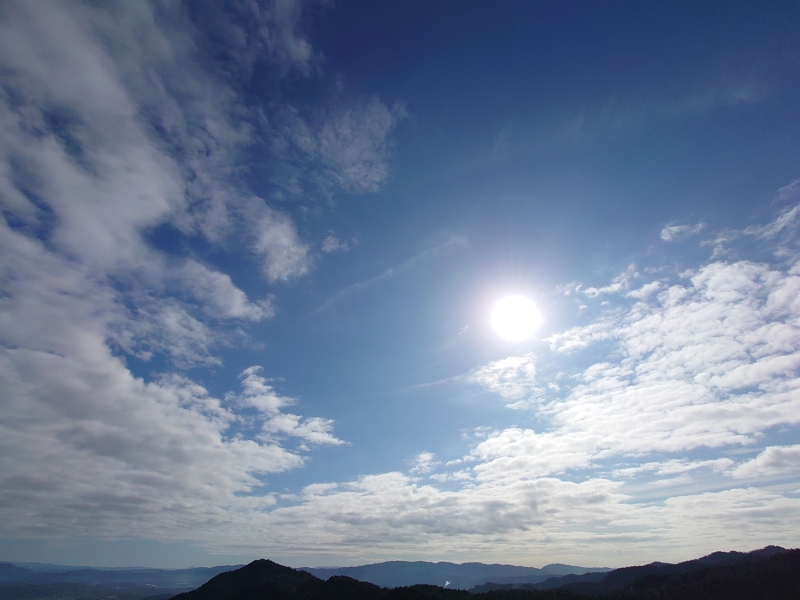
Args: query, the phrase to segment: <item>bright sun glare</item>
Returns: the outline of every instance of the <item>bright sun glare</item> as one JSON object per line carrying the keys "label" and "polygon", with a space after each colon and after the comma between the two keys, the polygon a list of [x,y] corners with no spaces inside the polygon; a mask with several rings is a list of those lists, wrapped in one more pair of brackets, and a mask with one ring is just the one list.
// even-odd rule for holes
{"label": "bright sun glare", "polygon": [[494,328],[499,335],[510,341],[522,341],[532,336],[541,324],[541,316],[535,304],[527,298],[517,295],[512,295],[504,298],[497,302],[492,312],[491,321]]}

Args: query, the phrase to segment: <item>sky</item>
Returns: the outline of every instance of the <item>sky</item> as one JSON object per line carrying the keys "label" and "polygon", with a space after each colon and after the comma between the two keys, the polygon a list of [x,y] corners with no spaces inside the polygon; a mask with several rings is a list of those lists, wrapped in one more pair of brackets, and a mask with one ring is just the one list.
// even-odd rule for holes
{"label": "sky", "polygon": [[[539,566],[552,562],[608,567],[694,558],[714,551],[800,545],[800,52],[800,5],[795,2],[559,2],[230,0],[83,2],[6,0],[0,11],[0,560],[107,566],[180,567],[240,563],[264,556],[291,566],[353,565],[386,560],[474,561]],[[511,294],[534,301],[543,321],[532,337],[516,342],[501,338],[489,322],[495,303]]]}

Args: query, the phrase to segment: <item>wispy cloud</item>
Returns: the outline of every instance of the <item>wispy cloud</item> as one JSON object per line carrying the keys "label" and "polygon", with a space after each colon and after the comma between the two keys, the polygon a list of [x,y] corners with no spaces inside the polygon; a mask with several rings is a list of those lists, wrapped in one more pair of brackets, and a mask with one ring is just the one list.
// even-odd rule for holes
{"label": "wispy cloud", "polygon": [[496,393],[509,402],[508,408],[524,408],[530,405],[541,391],[536,385],[536,358],[534,354],[530,353],[522,356],[513,356],[490,363],[478,369],[470,379],[490,391]]}
{"label": "wispy cloud", "polygon": [[589,287],[580,290],[583,294],[591,298],[595,298],[602,295],[618,293],[629,289],[632,283],[639,275],[634,264],[631,264],[626,271],[618,276],[608,285],[599,287]]}
{"label": "wispy cloud", "polygon": [[403,272],[425,259],[436,254],[444,249],[451,247],[466,247],[468,241],[462,236],[453,236],[446,241],[439,244],[432,248],[424,250],[396,266],[390,268],[377,275],[356,283],[349,285],[327,299],[321,306],[314,310],[311,314],[315,315],[320,313],[342,299],[352,294],[367,288],[381,281]]}
{"label": "wispy cloud", "polygon": [[[800,205],[796,205],[787,208],[782,211],[779,216],[770,223],[762,226],[757,225],[746,228],[743,232],[746,235],[752,235],[764,239],[770,239],[790,229],[795,229],[800,221]],[[792,191],[796,191],[798,186],[796,183],[791,186]]]}
{"label": "wispy cloud", "polygon": [[323,241],[321,248],[322,252],[329,253],[340,251],[347,252],[349,249],[349,243],[336,237],[333,235],[328,235]]}
{"label": "wispy cloud", "polygon": [[275,124],[271,130],[271,151],[276,160],[269,174],[276,187],[276,196],[280,199],[310,195],[328,199],[335,192],[361,194],[378,191],[388,177],[389,137],[399,121],[405,116],[405,109],[399,103],[390,108],[374,97],[366,101],[345,103],[329,111],[303,116],[296,107],[288,107],[274,117]]}
{"label": "wispy cloud", "polygon": [[685,224],[681,225],[668,225],[661,230],[659,237],[663,240],[669,242],[681,240],[701,232],[706,226],[704,222],[700,222],[695,225],[689,225]]}

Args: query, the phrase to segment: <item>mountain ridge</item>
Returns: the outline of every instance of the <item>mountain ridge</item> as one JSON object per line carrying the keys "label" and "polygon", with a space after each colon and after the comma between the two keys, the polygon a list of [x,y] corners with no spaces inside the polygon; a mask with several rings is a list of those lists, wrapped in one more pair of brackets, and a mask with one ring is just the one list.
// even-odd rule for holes
{"label": "mountain ridge", "polygon": [[292,569],[264,559],[251,563],[239,570],[221,574],[199,588],[176,596],[173,600],[468,600],[536,600],[551,599],[572,600],[596,598],[611,600],[797,600],[800,596],[800,550],[787,550],[775,546],[751,552],[716,553],[678,564],[658,563],[616,569],[607,573],[591,573],[561,577],[561,583],[545,589],[537,589],[535,583],[516,586],[496,586],[491,589],[446,589],[440,586],[422,584],[388,588],[340,575],[323,580],[301,569]]}
{"label": "mountain ridge", "polygon": [[539,582],[554,576],[574,573],[579,574],[591,572],[607,572],[612,569],[605,567],[584,567],[553,563],[540,568],[493,563],[468,562],[464,563],[417,561],[387,561],[351,567],[303,567],[299,568],[324,580],[334,576],[345,576],[361,581],[366,581],[382,587],[401,587],[419,584],[444,585],[446,581],[450,581],[450,588],[467,589],[488,581],[506,583]]}
{"label": "mountain ridge", "polygon": [[662,577],[670,577],[686,575],[716,567],[728,567],[757,562],[794,552],[800,557],[800,550],[788,550],[775,545],[747,552],[730,551],[726,552],[715,552],[696,559],[674,563],[653,562],[645,565],[623,567],[604,573],[590,573],[550,578],[541,582],[508,584],[499,582],[491,582],[471,588],[472,593],[481,593],[494,590],[509,590],[513,589],[526,590],[563,589],[591,596],[595,596],[615,592],[634,582],[651,576]]}
{"label": "mountain ridge", "polygon": [[199,567],[179,569],[131,568],[114,569],[76,568],[65,570],[54,570],[55,565],[47,565],[51,568],[46,571],[37,571],[9,562],[0,562],[0,583],[13,583],[49,584],[62,583],[87,583],[91,584],[132,583],[179,587],[197,587],[220,573],[240,568],[244,565],[223,565],[212,567]]}
{"label": "mountain ridge", "polygon": [[[294,569],[266,559],[259,559],[239,568],[220,567],[195,569],[186,571],[222,570],[195,590],[173,589],[153,584],[131,583],[120,585],[113,583],[92,584],[71,582],[36,584],[18,581],[32,572],[9,563],[0,563],[0,577],[18,579],[0,582],[0,600],[38,600],[49,598],[64,600],[288,600],[537,600],[545,599],[664,600],[800,600],[800,549],[788,550],[774,545],[749,552],[715,552],[696,559],[674,564],[659,562],[620,568],[604,572],[573,573],[560,576],[545,575],[546,579],[538,582],[484,583],[467,590],[421,583],[406,586],[386,587],[338,574],[322,579],[303,569]],[[495,569],[496,573],[521,572],[541,576],[545,568],[477,563],[430,563],[423,561],[390,561],[361,567],[428,567],[472,569],[474,577],[480,577],[479,568]],[[108,577],[160,572],[156,569],[105,572]],[[550,570],[575,567],[555,563]]]}

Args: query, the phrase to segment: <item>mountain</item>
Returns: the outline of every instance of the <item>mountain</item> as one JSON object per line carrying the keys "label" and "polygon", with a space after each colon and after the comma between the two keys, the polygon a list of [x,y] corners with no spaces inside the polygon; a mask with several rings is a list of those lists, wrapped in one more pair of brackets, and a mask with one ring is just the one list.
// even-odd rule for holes
{"label": "mountain", "polygon": [[28,569],[24,568],[8,563],[2,562],[4,563],[0,563],[0,582],[13,581],[24,581],[33,573]]}
{"label": "mountain", "polygon": [[198,587],[222,572],[238,569],[242,565],[169,570],[163,569],[96,569],[81,567],[63,567],[55,565],[43,565],[27,563],[28,568],[10,563],[0,563],[0,600],[24,600],[56,598],[63,600],[99,600],[112,597],[116,600],[142,600],[147,597],[158,596],[157,600],[164,600],[185,590]]}
{"label": "mountain", "polygon": [[328,568],[301,568],[321,579],[327,579],[334,576],[343,576],[389,588],[426,584],[444,586],[446,581],[450,581],[449,588],[466,589],[488,582],[515,584],[520,583],[538,583],[554,576],[595,572],[608,572],[609,568],[590,568],[559,564],[552,564],[539,568],[497,564],[469,563],[458,564],[447,562],[439,562],[435,563],[422,561],[409,562],[403,561],[391,561],[352,567]]}
{"label": "mountain", "polygon": [[200,588],[177,596],[172,600],[545,600],[587,600],[592,598],[611,600],[800,600],[800,550],[776,549],[751,553],[720,553],[674,565],[660,563],[614,570],[607,573],[573,574],[560,578],[560,588],[549,582],[550,589],[534,589],[536,584],[498,586],[494,589],[468,591],[429,585],[419,585],[387,588],[339,575],[322,580],[305,571],[288,568],[266,560],[256,561],[237,571],[221,574]]}
{"label": "mountain", "polygon": [[676,564],[659,563],[616,569],[607,573],[592,573],[551,578],[539,583],[527,584],[506,584],[494,582],[474,587],[471,591],[478,594],[498,590],[536,590],[559,589],[580,594],[585,597],[618,598],[657,598],[666,600],[670,598],[743,598],[800,598],[800,550],[787,550],[773,545],[750,553],[734,552],[716,552],[701,558]]}
{"label": "mountain", "polygon": [[201,585],[220,573],[240,568],[242,565],[181,569],[105,569],[79,568],[55,570],[53,565],[46,571],[37,571],[10,563],[2,562],[0,566],[0,582],[23,582],[33,584],[76,583],[101,584],[124,583],[180,588],[193,588]]}
{"label": "mountain", "polygon": [[[391,588],[383,588],[374,584],[335,574],[324,581],[305,571],[292,569],[267,560],[258,560],[238,570],[219,575],[196,590],[178,595],[171,600],[473,600],[474,596],[468,591],[451,589],[430,585],[419,585]],[[508,600],[512,597],[519,600],[542,600],[546,599],[579,600],[582,596],[563,590],[518,592],[498,591],[483,595],[484,600]]]}
{"label": "mountain", "polygon": [[[697,559],[676,564],[655,563],[618,569],[604,573],[594,572],[551,577],[536,583],[489,583],[477,586],[469,591],[425,584],[389,588],[341,575],[335,575],[322,579],[307,571],[286,567],[268,560],[258,560],[238,569],[222,571],[195,590],[175,594],[181,590],[140,583],[87,583],[83,582],[29,583],[18,579],[42,574],[7,563],[0,563],[0,576],[17,580],[0,582],[0,600],[34,600],[46,598],[67,600],[501,600],[800,600],[800,550],[767,547],[750,553],[718,552]],[[547,575],[543,567],[538,575],[515,570],[530,568],[466,563],[473,570],[490,569],[506,577],[525,577]],[[452,569],[465,566],[449,563],[398,563],[405,567]],[[551,573],[571,567],[551,564]],[[152,570],[132,570],[133,574]]]}

